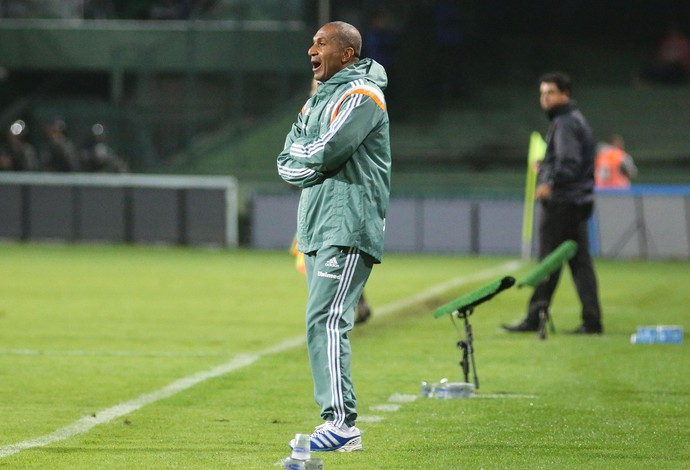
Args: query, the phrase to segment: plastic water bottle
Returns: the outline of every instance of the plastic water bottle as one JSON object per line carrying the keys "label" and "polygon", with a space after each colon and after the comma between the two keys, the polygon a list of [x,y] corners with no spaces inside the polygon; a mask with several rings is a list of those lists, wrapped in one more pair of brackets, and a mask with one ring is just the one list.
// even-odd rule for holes
{"label": "plastic water bottle", "polygon": [[301,434],[299,433],[295,435],[294,446],[292,450],[291,458],[296,460],[305,461],[310,458],[310,435],[306,434]]}
{"label": "plastic water bottle", "polygon": [[448,379],[446,378],[442,378],[444,379],[441,379],[436,389],[435,395],[436,399],[445,399],[447,398],[448,388]]}
{"label": "plastic water bottle", "polygon": [[681,344],[683,339],[683,330],[682,326],[672,325],[659,325],[657,326],[638,326],[636,333],[632,334],[630,340],[632,344]]}
{"label": "plastic water bottle", "polygon": [[319,458],[311,458],[305,462],[305,470],[323,470],[323,460]]}
{"label": "plastic water bottle", "polygon": [[469,398],[474,395],[474,384],[466,382],[455,382],[449,383],[447,385],[446,399],[460,398]]}
{"label": "plastic water bottle", "polygon": [[683,339],[683,329],[681,326],[674,325],[670,326],[661,326],[657,327],[657,343],[674,344],[681,344]]}
{"label": "plastic water bottle", "polygon": [[425,398],[430,398],[434,395],[435,389],[435,384],[431,384],[425,381],[421,381],[420,393],[420,397]]}
{"label": "plastic water bottle", "polygon": [[305,470],[305,461],[303,460],[295,459],[291,457],[288,457],[283,460],[284,466],[284,470]]}

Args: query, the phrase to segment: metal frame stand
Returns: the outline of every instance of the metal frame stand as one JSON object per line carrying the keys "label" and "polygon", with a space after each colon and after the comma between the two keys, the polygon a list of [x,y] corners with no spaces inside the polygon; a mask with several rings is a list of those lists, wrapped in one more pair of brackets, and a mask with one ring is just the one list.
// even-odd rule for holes
{"label": "metal frame stand", "polygon": [[479,384],[474,357],[473,335],[472,328],[469,322],[469,316],[473,313],[474,307],[489,300],[502,291],[509,288],[514,285],[515,279],[510,276],[505,276],[484,286],[449,303],[438,308],[433,314],[436,319],[445,315],[449,315],[454,326],[461,335],[460,330],[455,322],[454,317],[461,318],[464,320],[465,338],[458,341],[456,345],[462,352],[462,358],[460,363],[464,376],[465,383],[469,384],[469,371],[472,367],[474,382],[474,388],[479,390]]}
{"label": "metal frame stand", "polygon": [[539,339],[544,340],[547,338],[547,323],[552,334],[555,333],[555,327],[552,318],[550,314],[548,305],[546,305],[539,308],[539,324],[538,335]]}
{"label": "metal frame stand", "polygon": [[464,376],[464,381],[469,384],[469,369],[472,368],[475,389],[479,389],[479,384],[474,357],[473,337],[472,328],[468,318],[474,312],[472,307],[456,311],[456,317],[464,319],[465,335],[465,340],[462,339],[457,342],[457,346],[462,352],[462,358],[459,364],[461,366]]}

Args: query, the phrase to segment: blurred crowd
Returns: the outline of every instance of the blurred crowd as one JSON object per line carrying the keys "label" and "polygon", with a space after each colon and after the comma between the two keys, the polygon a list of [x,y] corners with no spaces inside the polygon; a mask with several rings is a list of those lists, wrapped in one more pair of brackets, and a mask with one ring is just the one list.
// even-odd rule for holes
{"label": "blurred crowd", "polygon": [[[333,12],[336,17],[354,25],[363,33],[363,56],[373,59],[383,65],[389,77],[389,83],[386,93],[393,119],[404,117],[410,109],[437,108],[444,104],[450,104],[464,97],[467,91],[466,68],[466,19],[463,15],[463,3],[456,0],[426,0],[417,2],[379,2],[375,4],[364,2],[341,3]],[[430,73],[429,64],[434,66],[434,71]]]}
{"label": "blurred crowd", "polygon": [[676,22],[671,22],[666,33],[661,39],[658,45],[653,59],[643,68],[638,79],[638,85],[654,84],[679,85],[687,83],[690,78],[690,40],[680,27]]}
{"label": "blurred crowd", "polygon": [[110,19],[143,20],[185,20],[195,18],[220,19],[230,19],[247,18],[258,12],[265,16],[272,16],[271,12],[290,12],[290,16],[300,16],[303,12],[303,0],[0,0],[0,17],[12,18]]}
{"label": "blurred crowd", "polygon": [[9,127],[3,139],[0,143],[0,171],[26,171],[123,173],[129,171],[126,162],[116,154],[106,141],[106,130],[104,125],[100,123],[94,123],[88,134],[80,144],[75,144],[68,136],[66,132],[67,127],[63,119],[57,118],[45,124],[38,148],[33,145],[29,139],[29,128],[23,120],[16,120]]}
{"label": "blurred crowd", "polygon": [[216,0],[58,0],[6,0],[1,3],[1,12],[3,17],[10,18],[65,18],[72,19],[76,18],[93,19],[189,19],[194,11],[210,6]]}

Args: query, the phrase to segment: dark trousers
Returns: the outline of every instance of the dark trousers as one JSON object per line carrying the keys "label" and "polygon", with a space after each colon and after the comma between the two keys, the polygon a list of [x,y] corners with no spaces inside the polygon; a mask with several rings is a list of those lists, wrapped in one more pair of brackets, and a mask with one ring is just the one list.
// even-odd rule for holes
{"label": "dark trousers", "polygon": [[[595,328],[601,327],[601,310],[599,302],[597,281],[589,248],[588,229],[588,220],[592,213],[593,204],[579,205],[547,201],[543,203],[539,224],[539,259],[541,260],[566,240],[574,240],[578,245],[577,253],[567,262],[569,266],[582,307],[582,321],[585,326]],[[536,325],[539,320],[539,310],[550,305],[562,271],[558,270],[553,273],[543,282],[535,288],[529,303],[527,321]]]}

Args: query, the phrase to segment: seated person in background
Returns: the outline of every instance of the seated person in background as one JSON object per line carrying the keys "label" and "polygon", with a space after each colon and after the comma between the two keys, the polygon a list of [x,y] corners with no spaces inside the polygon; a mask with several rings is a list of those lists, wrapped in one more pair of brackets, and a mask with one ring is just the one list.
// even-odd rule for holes
{"label": "seated person in background", "polygon": [[642,84],[653,83],[672,85],[676,85],[686,83],[690,77],[690,40],[677,25],[671,24],[665,37],[661,40],[656,53],[655,61],[644,69],[641,74],[640,79]]}
{"label": "seated person in background", "polygon": [[106,142],[105,135],[105,128],[101,123],[96,123],[91,127],[91,131],[84,144],[81,150],[81,171],[88,172],[117,173],[121,173],[128,172],[128,166],[114,151]]}
{"label": "seated person in background", "polygon": [[625,146],[623,137],[617,134],[613,134],[608,138],[606,142],[600,146],[595,161],[595,183],[597,188],[608,188],[627,189],[631,185],[630,180],[637,176],[637,169],[631,156],[625,152]]}
{"label": "seated person in background", "polygon": [[73,172],[79,170],[79,160],[76,148],[72,142],[65,134],[66,124],[61,118],[56,118],[45,127],[46,141],[44,152],[42,159],[44,163],[45,170],[53,172]]}
{"label": "seated person in background", "polygon": [[6,142],[0,146],[0,171],[34,171],[38,170],[38,160],[36,152],[33,146],[28,142],[27,135],[27,127],[24,121],[20,120],[16,120],[8,129]]}

